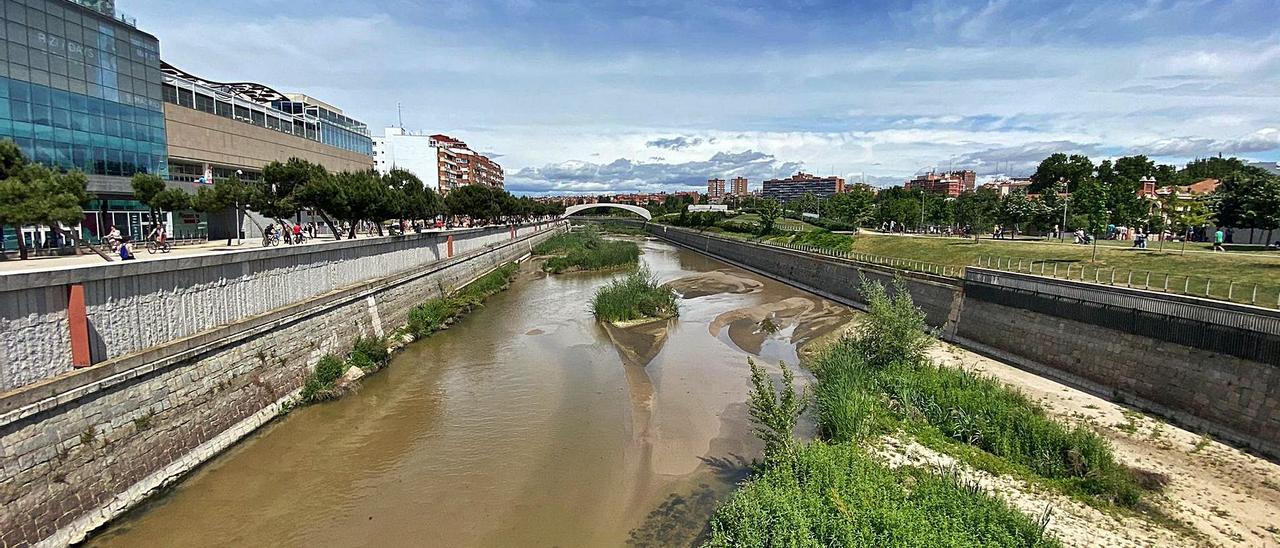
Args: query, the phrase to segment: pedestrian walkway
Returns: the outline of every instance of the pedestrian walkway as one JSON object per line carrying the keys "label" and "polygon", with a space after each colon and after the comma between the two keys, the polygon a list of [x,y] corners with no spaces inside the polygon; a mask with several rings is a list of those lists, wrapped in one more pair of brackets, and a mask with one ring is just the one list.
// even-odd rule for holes
{"label": "pedestrian walkway", "polygon": [[[989,233],[980,240],[985,243],[1034,244],[1074,246],[1082,246],[1073,242],[1070,233],[1064,241],[1050,238],[1028,237],[1024,239],[1007,238],[1003,239],[991,238]],[[1160,252],[1160,242],[1149,240],[1147,249],[1132,248],[1132,240],[1098,240],[1098,247],[1112,250],[1122,250],[1131,249],[1135,251]],[[908,237],[930,239],[973,240],[972,236],[963,237],[933,234],[882,232],[876,230],[862,229],[861,234],[876,236]],[[1227,251],[1229,255],[1277,259],[1280,260],[1280,253],[1265,251],[1265,247],[1256,243],[1257,251]],[[1208,246],[1211,242],[1188,242],[1185,253],[1209,254],[1216,253],[1208,249],[1194,249],[1193,246]],[[1166,241],[1163,252],[1183,253],[1182,241]],[[1229,247],[1245,244],[1224,244]]]}
{"label": "pedestrian walkway", "polygon": [[[118,254],[112,253],[113,261],[109,262],[86,248],[83,255],[45,256],[32,256],[26,260],[20,260],[16,256],[5,260],[0,260],[0,275],[23,272],[48,271],[72,268],[120,263]],[[146,251],[145,242],[130,243],[130,250],[138,261],[146,261],[180,257],[241,252],[263,249],[260,238],[242,240],[238,245],[234,239],[229,247],[225,239],[191,245],[173,246],[170,253],[157,253],[151,254]],[[317,238],[307,240],[302,246],[335,241],[329,236],[322,235]],[[357,239],[384,237],[373,234],[357,234]],[[290,245],[282,243],[277,247],[287,247]],[[432,230],[427,232],[438,232],[444,230]]]}

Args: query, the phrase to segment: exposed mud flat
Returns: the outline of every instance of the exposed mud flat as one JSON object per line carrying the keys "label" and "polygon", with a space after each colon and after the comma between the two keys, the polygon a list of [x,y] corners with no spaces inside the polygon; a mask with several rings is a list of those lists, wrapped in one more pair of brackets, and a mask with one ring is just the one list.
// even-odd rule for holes
{"label": "exposed mud flat", "polygon": [[716,317],[709,325],[711,335],[719,336],[723,333],[740,349],[759,356],[768,341],[781,336],[787,338],[788,342],[797,347],[802,347],[809,342],[835,331],[848,323],[853,314],[848,309],[820,298],[796,296],[727,312]]}
{"label": "exposed mud flat", "polygon": [[726,269],[721,269],[683,277],[663,285],[673,290],[682,298],[691,299],[718,294],[747,294],[761,291],[764,284],[759,280],[743,276],[737,271]]}

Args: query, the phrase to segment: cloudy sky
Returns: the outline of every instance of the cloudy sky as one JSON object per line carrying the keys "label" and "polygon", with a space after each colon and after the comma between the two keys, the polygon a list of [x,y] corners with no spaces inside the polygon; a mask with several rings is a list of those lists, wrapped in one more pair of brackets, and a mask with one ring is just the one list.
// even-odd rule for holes
{"label": "cloudy sky", "polygon": [[1280,160],[1280,9],[1273,0],[1045,0],[828,2],[817,0],[542,1],[329,0],[184,2],[118,0],[119,9],[138,18],[140,27],[157,35],[166,61],[215,81],[260,81],[283,91],[303,91],[332,103],[377,129],[397,123],[396,103],[402,103],[405,128],[448,133],[497,156],[508,172],[508,189],[522,193],[703,189],[708,176],[748,176],[752,182],[801,169],[889,185],[927,168],[970,167],[984,175],[1028,173],[1049,152],[1082,152],[1098,158],[1141,152],[1170,162],[1219,153],[1261,160]]}

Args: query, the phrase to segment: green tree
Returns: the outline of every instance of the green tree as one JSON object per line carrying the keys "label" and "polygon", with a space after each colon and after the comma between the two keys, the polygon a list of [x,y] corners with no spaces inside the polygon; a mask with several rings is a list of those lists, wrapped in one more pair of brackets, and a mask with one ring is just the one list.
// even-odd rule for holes
{"label": "green tree", "polygon": [[1094,247],[1093,260],[1096,260],[1096,241],[1111,220],[1110,212],[1107,208],[1107,192],[1100,181],[1091,178],[1083,181],[1071,196],[1072,225],[1078,227],[1083,228],[1094,237]]}
{"label": "green tree", "polygon": [[821,203],[818,197],[811,192],[807,192],[798,198],[787,204],[788,208],[800,214],[807,213],[819,214],[821,207]]}
{"label": "green tree", "polygon": [[898,226],[911,227],[917,227],[921,220],[922,192],[917,190],[908,190],[901,186],[895,186],[883,190],[876,196],[876,220],[882,223],[893,223]]}
{"label": "green tree", "polygon": [[1068,156],[1062,153],[1054,153],[1041,162],[1032,176],[1032,183],[1027,190],[1032,193],[1040,193],[1060,181],[1066,181],[1069,191],[1073,191],[1082,182],[1094,174],[1094,165],[1088,157],[1083,155],[1074,155]]}
{"label": "green tree", "polygon": [[1001,200],[999,208],[999,217],[1003,225],[1012,225],[1015,236],[1021,231],[1022,225],[1033,220],[1039,214],[1038,204],[1027,196],[1027,192],[1021,188],[1011,192]]}
{"label": "green tree", "polygon": [[855,185],[847,192],[835,194],[824,203],[824,214],[829,217],[850,224],[861,226],[870,221],[874,213],[875,192],[871,188],[861,185]]}
{"label": "green tree", "polygon": [[1261,169],[1250,167],[1246,167],[1224,177],[1220,185],[1211,197],[1213,214],[1218,226],[1267,230],[1268,234],[1267,241],[1271,243],[1274,229],[1280,228],[1280,178]]}
{"label": "green tree", "polygon": [[759,202],[757,206],[757,213],[760,217],[759,226],[759,235],[767,235],[772,233],[781,214],[781,206],[775,199],[764,199]]}
{"label": "green tree", "polygon": [[[252,189],[237,177],[233,177],[217,182],[211,186],[201,186],[195,195],[191,197],[191,208],[205,213],[210,216],[225,214],[229,211],[232,216],[233,233],[229,233],[227,245],[231,245],[231,239],[239,236],[233,232],[239,230],[237,219],[244,215]],[[249,221],[256,223],[251,216]]]}
{"label": "green tree", "polygon": [[467,185],[452,190],[445,196],[445,204],[448,211],[451,215],[466,216],[477,222],[486,222],[497,218],[502,214],[495,191],[489,187],[482,185]]}
{"label": "green tree", "polygon": [[290,158],[286,163],[274,161],[264,166],[261,179],[251,184],[250,202],[249,207],[260,214],[280,222],[284,219],[293,217],[304,204],[300,203],[298,192],[312,182],[323,180],[328,175],[324,167],[298,158]]}
{"label": "green tree", "polygon": [[131,178],[131,185],[133,190],[134,198],[148,206],[150,214],[150,221],[153,228],[159,221],[161,210],[160,204],[155,199],[167,189],[164,180],[157,175],[148,173],[136,173]]}
{"label": "green tree", "polygon": [[997,190],[989,188],[981,188],[975,191],[966,191],[961,193],[954,202],[955,216],[956,223],[971,231],[977,241],[980,234],[991,231],[999,214],[1000,200]]}
{"label": "green tree", "polygon": [[1187,164],[1179,173],[1181,184],[1190,184],[1207,178],[1222,179],[1235,172],[1245,169],[1246,165],[1241,159],[1233,158],[1210,157],[1193,161]]}
{"label": "green tree", "polygon": [[20,259],[27,259],[29,255],[25,242],[21,235],[21,227],[27,225],[45,225],[67,237],[73,238],[61,225],[74,225],[83,219],[84,210],[92,196],[87,192],[87,179],[82,172],[58,173],[45,166],[27,161],[15,144],[9,140],[2,140],[0,144],[0,227],[11,226],[18,237]]}

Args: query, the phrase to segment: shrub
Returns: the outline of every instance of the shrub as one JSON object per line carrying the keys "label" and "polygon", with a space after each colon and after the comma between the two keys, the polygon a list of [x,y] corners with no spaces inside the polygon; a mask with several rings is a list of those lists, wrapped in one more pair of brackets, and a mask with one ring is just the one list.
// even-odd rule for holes
{"label": "shrub", "polygon": [[[350,357],[353,365],[357,365],[368,371],[374,371],[386,365],[390,359],[386,339],[378,337],[372,338],[358,337],[355,342]],[[360,363],[355,362],[359,359]]]}
{"label": "shrub", "polygon": [[335,398],[339,395],[333,390],[334,384],[343,374],[349,366],[341,359],[332,355],[326,355],[320,359],[312,373],[304,383],[301,398],[303,402],[312,402]]}
{"label": "shrub", "polygon": [[997,381],[964,370],[935,366],[924,354],[931,340],[924,326],[922,314],[914,307],[908,293],[899,283],[890,297],[879,284],[863,284],[862,292],[869,302],[869,315],[857,335],[840,340],[820,354],[811,364],[818,378],[817,399],[819,427],[823,435],[835,441],[850,441],[895,430],[904,423],[929,427],[954,441],[970,445],[1060,484],[1066,491],[1088,495],[1104,501],[1130,506],[1136,504],[1142,492],[1128,470],[1115,461],[1109,444],[1096,433],[1084,426],[1071,427],[1051,419],[1044,410],[1021,393]]}
{"label": "shrub", "polygon": [[807,396],[803,394],[798,395],[794,387],[794,376],[784,362],[779,364],[782,374],[782,388],[776,391],[766,372],[753,359],[747,359],[751,370],[751,388],[748,402],[749,412],[757,435],[765,444],[765,458],[770,461],[788,461],[793,457],[797,443],[794,437],[794,430],[798,419],[806,407]]}
{"label": "shrub", "polygon": [[623,277],[616,279],[598,290],[593,299],[593,311],[598,320],[613,322],[620,322],[651,318],[675,317],[678,313],[678,303],[674,292],[668,288],[660,286],[647,267],[643,267]]}

